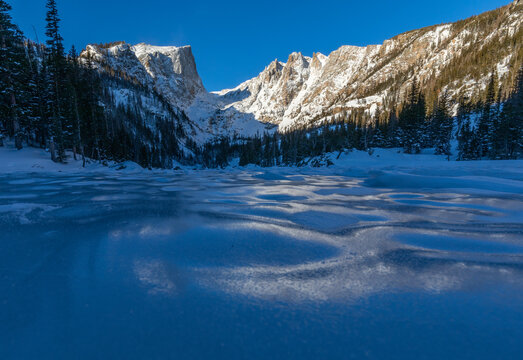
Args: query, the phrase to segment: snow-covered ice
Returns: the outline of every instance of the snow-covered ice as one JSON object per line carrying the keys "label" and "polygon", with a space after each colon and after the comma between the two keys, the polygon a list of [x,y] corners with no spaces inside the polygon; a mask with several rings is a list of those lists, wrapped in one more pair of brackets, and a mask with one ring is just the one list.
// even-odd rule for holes
{"label": "snow-covered ice", "polygon": [[283,359],[414,358],[507,359],[520,357],[523,326],[523,162],[447,162],[430,155],[410,156],[379,150],[373,155],[357,153],[342,155],[334,167],[321,169],[257,168],[216,171],[147,171],[129,167],[122,171],[92,164],[84,170],[78,164],[58,165],[48,162],[40,150],[24,149],[26,162],[0,166],[0,359],[71,359],[114,358],[137,359]]}

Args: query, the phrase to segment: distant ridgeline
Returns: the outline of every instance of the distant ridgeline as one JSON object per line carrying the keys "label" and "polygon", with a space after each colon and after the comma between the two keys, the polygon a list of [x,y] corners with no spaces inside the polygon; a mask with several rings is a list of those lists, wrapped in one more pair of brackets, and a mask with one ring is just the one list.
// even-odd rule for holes
{"label": "distant ridgeline", "polygon": [[[457,160],[499,159],[523,158],[523,29],[509,27],[494,41],[484,41],[490,34],[523,15],[523,5],[518,1],[499,9],[452,24],[442,44],[435,45],[434,54],[424,53],[423,65],[419,55],[410,48],[436,28],[419,29],[396,37],[394,49],[371,55],[379,58],[377,65],[366,73],[355,74],[358,86],[345,86],[323,106],[320,113],[311,118],[300,118],[278,132],[270,132],[249,138],[236,133],[228,136],[200,136],[206,127],[196,122],[154,86],[145,84],[121,69],[117,70],[90,57],[89,52],[79,57],[74,47],[66,55],[59,29],[59,18],[55,0],[47,0],[47,40],[45,46],[26,39],[10,17],[10,5],[0,0],[0,147],[6,138],[12,139],[18,149],[27,146],[47,148],[53,161],[67,162],[66,150],[75,156],[95,160],[134,161],[145,167],[172,168],[175,162],[186,164],[200,164],[207,167],[225,167],[234,158],[240,158],[240,165],[254,164],[262,166],[324,164],[317,159],[327,153],[356,149],[369,151],[373,148],[401,148],[407,153],[418,153],[424,148],[433,148],[435,153],[450,157],[452,140],[458,140]],[[448,62],[445,58],[448,44],[461,44]],[[376,98],[376,94],[383,94],[379,104],[366,105],[361,99]],[[125,42],[93,45],[102,52]],[[291,93],[286,89],[282,102],[289,105]],[[304,97],[304,109],[307,101],[315,101]]]}

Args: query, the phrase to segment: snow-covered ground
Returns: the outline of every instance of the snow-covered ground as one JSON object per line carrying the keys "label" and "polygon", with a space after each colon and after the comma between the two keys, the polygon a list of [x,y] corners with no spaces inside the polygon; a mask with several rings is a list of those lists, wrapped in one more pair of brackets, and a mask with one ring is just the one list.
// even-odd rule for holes
{"label": "snow-covered ground", "polygon": [[371,156],[363,152],[343,153],[330,168],[231,168],[224,170],[147,171],[127,162],[125,170],[118,165],[89,164],[85,170],[78,161],[63,165],[53,164],[43,150],[0,148],[0,359],[69,359],[73,358],[178,359],[408,359],[412,358],[511,359],[520,356],[523,333],[523,161],[447,162],[444,158],[427,155],[409,156],[389,150],[378,150]]}

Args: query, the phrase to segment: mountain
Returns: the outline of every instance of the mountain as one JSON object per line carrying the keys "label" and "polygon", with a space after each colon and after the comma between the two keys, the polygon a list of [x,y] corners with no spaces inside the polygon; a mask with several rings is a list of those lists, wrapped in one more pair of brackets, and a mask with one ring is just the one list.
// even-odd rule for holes
{"label": "mountain", "polygon": [[175,47],[162,47],[140,44],[134,46],[124,43],[117,43],[111,46],[89,45],[80,56],[85,59],[90,57],[94,64],[109,72],[126,74],[128,78],[135,80],[141,84],[146,85],[165,97],[172,105],[183,108],[199,94],[206,91],[197,70],[191,46]]}
{"label": "mountain", "polygon": [[344,46],[326,56],[317,52],[311,58],[298,53],[292,53],[286,63],[276,60],[268,66],[255,78],[247,81],[232,90],[224,90],[216,94],[228,100],[228,105],[241,113],[254,114],[258,120],[277,124],[283,129],[298,125],[307,125],[355,109],[365,109],[372,114],[379,108],[388,107],[403,100],[415,77],[429,95],[446,90],[455,101],[459,96],[477,97],[485,88],[492,70],[496,70],[501,82],[513,81],[523,59],[523,5],[518,0],[508,6],[462,21],[419,29],[399,35],[379,45],[371,45],[366,47]]}
{"label": "mountain", "polygon": [[[228,136],[233,129],[243,135],[253,135],[266,130],[266,125],[259,122],[251,115],[244,115],[233,124],[223,125],[223,109],[226,105],[216,96],[207,92],[198,73],[195,60],[190,46],[175,47],[171,46],[155,46],[144,44],[140,44],[133,46],[120,41],[115,43],[98,45],[88,45],[79,58],[85,62],[89,60],[96,68],[112,76],[116,76],[131,81],[136,84],[147,88],[168,102],[176,109],[181,112],[190,114],[190,124],[192,138],[199,144],[218,136]],[[117,96],[126,98],[131,93],[127,89],[116,91]]]}
{"label": "mountain", "polygon": [[414,80],[419,83],[430,105],[443,92],[447,92],[454,103],[461,97],[477,100],[481,98],[493,70],[499,78],[498,85],[512,84],[523,59],[523,6],[519,0],[502,8],[450,24],[437,25],[404,33],[386,41],[382,44],[364,47],[344,46],[328,55],[316,53],[309,57],[297,52],[290,54],[286,62],[276,60],[267,66],[258,76],[243,83],[235,88],[212,93],[206,91],[198,74],[195,61],[190,47],[159,47],[142,44],[134,46],[118,43],[105,46],[89,45],[82,54],[83,59],[89,57],[104,71],[120,74],[152,89],[174,106],[182,110],[199,130],[192,135],[201,142],[214,137],[236,135],[247,136],[273,130],[277,127],[281,130],[297,127],[307,127],[348,114],[356,110],[366,112],[370,119],[380,110],[391,110],[404,100]]}

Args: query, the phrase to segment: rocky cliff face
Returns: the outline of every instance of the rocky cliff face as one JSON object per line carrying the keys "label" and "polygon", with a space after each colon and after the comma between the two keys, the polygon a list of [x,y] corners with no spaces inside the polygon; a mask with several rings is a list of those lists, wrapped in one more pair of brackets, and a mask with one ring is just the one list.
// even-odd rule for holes
{"label": "rocky cliff face", "polygon": [[447,90],[453,99],[463,96],[476,96],[483,90],[492,71],[496,70],[501,82],[516,73],[522,61],[523,34],[522,30],[523,6],[516,1],[506,7],[459,22],[421,29],[402,34],[381,44],[364,47],[344,46],[327,56],[316,54],[311,58],[298,53],[292,53],[286,63],[275,61],[256,77],[231,90],[225,90],[216,94],[230,99],[229,105],[242,113],[252,113],[257,119],[277,124],[283,129],[298,125],[306,125],[332,118],[337,114],[363,108],[372,115],[378,107],[382,108],[401,101],[415,77],[425,88],[438,87],[441,92]]}
{"label": "rocky cliff face", "polygon": [[197,71],[195,60],[190,46],[178,47],[162,47],[140,44],[134,46],[123,43],[105,48],[90,44],[80,55],[84,60],[90,57],[95,64],[106,71],[123,74],[127,77],[151,88],[175,106],[184,109],[201,93],[205,93],[205,89]]}
{"label": "rocky cliff face", "polygon": [[299,53],[292,53],[285,63],[276,60],[270,64],[255,78],[247,81],[235,88],[214,93],[206,92],[200,79],[190,47],[156,47],[143,44],[133,46],[122,44],[106,48],[90,45],[82,54],[82,58],[90,57],[104,70],[123,74],[155,90],[173,105],[183,109],[197,126],[210,137],[237,134],[246,136],[265,131],[276,126],[283,130],[298,126],[310,126],[357,109],[367,112],[371,118],[378,108],[388,109],[402,101],[415,78],[428,93],[437,94],[446,90],[454,101],[461,96],[480,96],[491,73],[495,71],[503,84],[513,78],[523,61],[523,6],[519,0],[502,8],[451,24],[445,24],[407,32],[386,41],[382,44],[364,47],[344,46],[328,55],[316,53],[310,58]]}
{"label": "rocky cliff face", "polygon": [[[189,114],[189,122],[187,128],[192,139],[199,143],[203,143],[219,136],[229,136],[235,133],[246,136],[250,136],[267,131],[267,124],[257,120],[253,114],[245,113],[238,115],[238,111],[233,108],[227,110],[227,102],[215,95],[207,92],[197,71],[195,60],[190,46],[176,47],[163,47],[140,44],[133,46],[122,42],[108,45],[88,45],[80,56],[81,61],[90,62],[100,70],[134,82],[152,90],[173,106],[175,110]],[[121,90],[115,89],[120,102],[124,102],[133,95],[126,90],[125,96],[120,94]]]}

